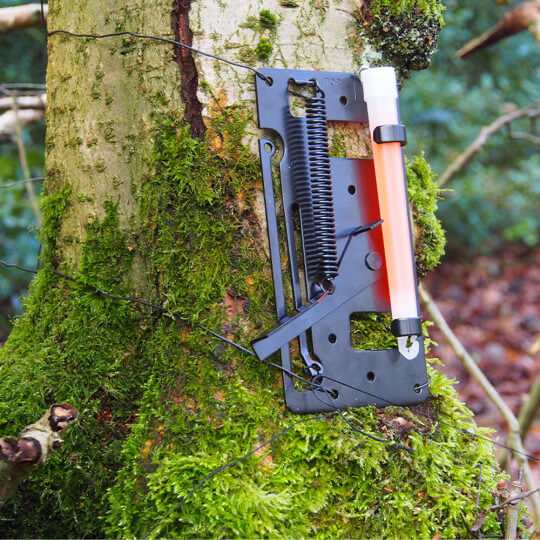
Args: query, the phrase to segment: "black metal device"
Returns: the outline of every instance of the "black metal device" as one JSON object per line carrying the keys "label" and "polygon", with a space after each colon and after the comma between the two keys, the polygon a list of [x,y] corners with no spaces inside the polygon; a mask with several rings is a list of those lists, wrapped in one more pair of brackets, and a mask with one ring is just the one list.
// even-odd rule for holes
{"label": "black metal device", "polygon": [[[329,158],[328,121],[368,123],[367,110],[359,77],[354,74],[262,68],[261,72],[266,78],[255,77],[259,128],[271,131],[274,139],[266,138],[259,141],[269,242],[278,326],[251,343],[259,359],[265,359],[279,351],[283,368],[293,372],[292,354],[300,356],[315,384],[311,390],[298,390],[291,375],[283,374],[286,404],[294,413],[308,413],[374,404],[379,406],[419,404],[429,397],[422,336],[418,355],[412,359],[403,358],[397,348],[385,350],[354,350],[351,338],[351,317],[358,313],[386,312],[391,309],[384,263],[384,248],[382,239],[374,167],[371,159]],[[384,140],[405,140],[405,129],[390,126],[377,135]],[[277,143],[282,152],[279,168],[280,182],[274,182],[272,158],[277,155]],[[293,114],[290,103],[290,95],[298,97],[303,106],[303,115]],[[282,245],[285,247],[290,284],[288,288],[282,261]],[[290,316],[287,312],[287,306],[296,312]]]}

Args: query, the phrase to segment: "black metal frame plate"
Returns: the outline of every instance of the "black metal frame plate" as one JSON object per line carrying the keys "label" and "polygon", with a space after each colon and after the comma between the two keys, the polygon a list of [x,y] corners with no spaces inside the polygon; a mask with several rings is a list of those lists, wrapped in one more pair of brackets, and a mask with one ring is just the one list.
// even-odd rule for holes
{"label": "black metal frame plate", "polygon": [[[384,267],[384,253],[380,228],[352,237],[335,282],[335,291],[320,302],[314,302],[320,290],[316,283],[311,282],[307,272],[299,270],[294,222],[296,201],[292,175],[291,129],[297,137],[305,132],[305,118],[293,116],[290,111],[288,90],[289,82],[304,83],[315,81],[325,94],[328,121],[367,123],[367,111],[359,78],[353,74],[262,68],[261,72],[272,80],[272,85],[256,76],[257,101],[259,128],[270,130],[280,137],[283,155],[279,164],[281,193],[286,234],[287,251],[294,303],[298,313],[293,317],[296,327],[290,340],[298,337],[298,350],[306,364],[322,370],[323,376],[317,381],[325,390],[300,391],[296,387],[293,378],[287,374],[283,376],[286,404],[295,413],[306,413],[369,405],[387,406],[391,404],[408,405],[421,403],[430,395],[427,388],[419,388],[427,379],[422,337],[420,337],[420,352],[416,358],[409,360],[400,355],[397,348],[388,350],[354,350],[351,341],[351,316],[356,313],[390,311],[387,282]],[[338,253],[341,257],[351,230],[379,220],[376,185],[372,160],[331,158],[331,166]],[[262,166],[277,315],[279,322],[287,321],[285,289],[281,258],[271,160],[277,149],[271,139],[262,139],[259,144]],[[282,367],[292,371],[291,346],[288,342],[280,348]],[[306,300],[314,303],[307,310],[303,305]],[[380,260],[382,265],[373,264],[373,260]]]}

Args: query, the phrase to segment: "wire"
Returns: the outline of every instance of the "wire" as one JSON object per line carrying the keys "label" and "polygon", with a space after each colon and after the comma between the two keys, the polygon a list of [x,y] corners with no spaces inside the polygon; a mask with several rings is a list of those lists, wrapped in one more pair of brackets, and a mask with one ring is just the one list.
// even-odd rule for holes
{"label": "wire", "polygon": [[[52,272],[56,275],[87,287],[102,295],[115,300],[127,301],[150,307],[166,314],[173,316],[179,315],[161,306],[134,297],[120,296],[111,294],[104,290],[73,277],[53,269]],[[513,453],[521,455],[533,461],[540,462],[540,458],[478,434],[469,429],[459,427],[444,421],[439,418],[436,420],[441,424],[465,434],[490,443],[495,446],[501,447],[506,449]],[[253,357],[257,357],[254,352],[199,323],[194,323],[183,317],[181,318],[188,323],[199,328],[213,336]],[[361,388],[349,384],[349,383],[324,375],[324,378],[384,402],[390,405],[403,408],[403,406]],[[263,363],[273,367],[294,378],[303,382],[313,388],[314,383],[279,365],[263,359]],[[14,268],[28,273],[37,274],[37,270],[28,268],[15,264],[10,264],[0,259],[0,265],[9,268]],[[319,384],[315,384],[315,386],[325,392],[329,392]],[[430,418],[424,413],[418,411],[418,415]],[[360,431],[359,432],[367,436],[370,436]],[[420,386],[423,387],[428,383],[425,383]],[[326,403],[326,405],[335,408],[331,405]],[[409,450],[406,446],[402,448]],[[340,411],[336,407],[335,411]],[[358,427],[353,429],[358,431]]]}
{"label": "wire", "polygon": [[4,189],[13,187],[31,182],[36,182],[45,180],[45,177],[35,177],[33,178],[29,178],[4,184],[0,184],[0,189]]}
{"label": "wire", "polygon": [[10,263],[8,263],[2,260],[0,260],[0,265],[6,268],[14,268],[24,272],[35,274],[39,273],[38,272],[37,270],[27,268],[16,264]]}
{"label": "wire", "polygon": [[[76,33],[65,30],[54,30],[46,33],[49,37],[54,35],[61,34],[79,38],[102,39],[121,36],[129,36],[140,39],[147,39],[170,44],[180,46],[193,52],[228,64],[232,66],[252,71],[259,77],[270,85],[273,83],[272,79],[263,74],[255,68],[248,65],[235,62],[211,53],[203,51],[185,43],[168,38],[157,36],[141,34],[129,31],[125,31],[103,34],[98,34]],[[42,19],[44,22],[44,2],[41,0],[41,7]]]}
{"label": "wire", "polygon": [[142,537],[145,540],[149,538],[150,534],[160,526],[160,524],[174,513],[180,510],[189,497],[205,483],[215,475],[237,464],[251,456],[263,448],[269,445],[287,433],[292,429],[299,424],[316,420],[327,419],[326,415],[322,415],[318,416],[306,418],[297,421],[253,450],[241,457],[214,470],[205,477],[194,487],[188,492],[177,506],[172,510],[151,529],[146,535]]}

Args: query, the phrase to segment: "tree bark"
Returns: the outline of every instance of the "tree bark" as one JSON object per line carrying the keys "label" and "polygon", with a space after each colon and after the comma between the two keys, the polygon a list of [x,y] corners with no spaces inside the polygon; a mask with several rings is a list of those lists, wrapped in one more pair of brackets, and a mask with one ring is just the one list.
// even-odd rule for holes
{"label": "tree bark", "polygon": [[[483,463],[482,500],[488,502],[496,477],[492,448],[447,425],[436,425],[438,411],[461,425],[469,416],[442,375],[432,371],[434,401],[415,411],[365,409],[346,413],[363,431],[394,439],[416,450],[414,456],[366,437],[336,418],[299,423],[268,447],[261,444],[299,420],[284,407],[280,374],[212,338],[200,324],[243,344],[275,323],[258,157],[253,73],[162,43],[123,36],[104,40],[80,39],[58,34],[49,37],[46,197],[43,202],[42,266],[0,362],[0,397],[11,403],[14,387],[26,402],[0,416],[0,424],[20,422],[50,396],[73,403],[85,416],[68,460],[40,479],[40,503],[27,503],[36,516],[31,524],[14,513],[20,535],[141,537],[146,535],[176,537],[340,536],[463,536],[463,520],[454,508],[473,513],[477,494],[478,463]],[[189,0],[124,1],[120,5],[104,0],[51,0],[48,29],[100,34],[125,30],[177,39],[207,52],[248,65],[358,72],[366,58],[378,58],[373,45],[361,38],[354,0],[247,1]],[[369,153],[369,138],[365,126],[331,125],[332,148],[354,156]],[[416,189],[428,203],[417,202],[415,216],[432,215],[436,191],[426,165],[418,169]],[[389,339],[381,324],[363,322],[370,343]],[[256,449],[255,454],[191,490],[215,469]],[[96,293],[96,288],[119,297],[135,297],[166,308],[162,310]],[[434,250],[426,240],[435,236],[423,223],[417,250]],[[48,495],[61,482],[62,508]],[[39,373],[44,392],[36,392],[29,373]],[[77,276],[77,281],[63,279],[51,270]],[[452,500],[440,497],[451,483]],[[484,530],[496,530],[488,518]]]}

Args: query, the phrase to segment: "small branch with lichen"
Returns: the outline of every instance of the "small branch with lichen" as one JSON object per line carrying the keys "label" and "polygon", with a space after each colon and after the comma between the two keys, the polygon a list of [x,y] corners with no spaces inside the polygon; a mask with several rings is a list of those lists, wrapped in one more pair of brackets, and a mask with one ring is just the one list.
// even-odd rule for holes
{"label": "small branch with lichen", "polygon": [[515,540],[517,537],[519,518],[520,505],[519,504],[520,497],[523,489],[521,482],[517,481],[512,482],[512,488],[510,494],[510,498],[508,502],[507,509],[506,521],[505,540]]}
{"label": "small branch with lichen", "polygon": [[[499,394],[450,328],[432,297],[422,284],[419,287],[420,298],[427,312],[470,374],[480,385],[492,403],[497,407],[508,427],[508,445],[516,450],[514,457],[523,469],[525,481],[531,490],[535,489],[534,477],[530,468],[520,434],[521,427],[517,419]],[[532,493],[531,498],[534,510],[534,520],[536,525],[540,524],[540,497],[537,491]]]}
{"label": "small branch with lichen", "polygon": [[[17,6],[1,8],[0,11],[0,32],[4,32],[12,30],[33,27],[42,26],[43,24],[41,12],[41,7],[39,3],[32,4],[29,4]],[[46,21],[48,10],[48,5],[43,5],[43,14]]]}
{"label": "small branch with lichen", "polygon": [[36,468],[45,463],[50,456],[59,449],[62,443],[62,435],[78,418],[78,411],[69,404],[53,404],[42,418],[37,422],[28,426],[19,434],[18,438],[10,437],[0,438],[0,509],[20,483]]}
{"label": "small branch with lichen", "polygon": [[478,152],[486,143],[489,137],[504,127],[519,119],[526,117],[533,118],[540,113],[540,100],[536,100],[525,107],[507,114],[503,115],[487,126],[483,127],[475,140],[468,146],[466,150],[455,159],[440,176],[439,185],[441,187],[447,184],[453,176],[467,164],[474,154]]}

